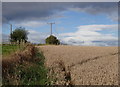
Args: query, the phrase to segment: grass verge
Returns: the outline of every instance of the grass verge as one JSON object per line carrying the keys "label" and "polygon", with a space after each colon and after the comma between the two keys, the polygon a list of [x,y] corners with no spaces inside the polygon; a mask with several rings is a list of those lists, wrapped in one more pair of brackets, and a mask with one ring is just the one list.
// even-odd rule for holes
{"label": "grass verge", "polygon": [[46,85],[50,82],[49,81],[47,77],[47,70],[45,66],[44,65],[44,60],[45,58],[42,52],[39,52],[39,51],[36,47],[34,51],[35,51],[35,53],[34,58],[30,59],[31,60],[24,61],[21,63],[19,63],[10,68],[5,71],[8,72],[4,74],[4,71],[3,74],[3,86],[8,85]]}

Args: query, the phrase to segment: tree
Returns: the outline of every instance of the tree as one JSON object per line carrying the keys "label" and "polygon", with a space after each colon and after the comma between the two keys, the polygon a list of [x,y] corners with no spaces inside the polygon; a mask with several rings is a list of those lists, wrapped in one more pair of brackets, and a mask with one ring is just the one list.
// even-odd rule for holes
{"label": "tree", "polygon": [[18,28],[17,28],[12,32],[10,36],[11,36],[11,42],[15,42],[19,41],[19,44],[21,40],[25,40],[23,41],[27,42],[28,36],[27,38],[28,32],[29,31],[25,30],[25,28],[20,27]]}
{"label": "tree", "polygon": [[59,45],[60,43],[60,42],[55,36],[51,35],[50,36],[46,38],[46,44],[52,44]]}

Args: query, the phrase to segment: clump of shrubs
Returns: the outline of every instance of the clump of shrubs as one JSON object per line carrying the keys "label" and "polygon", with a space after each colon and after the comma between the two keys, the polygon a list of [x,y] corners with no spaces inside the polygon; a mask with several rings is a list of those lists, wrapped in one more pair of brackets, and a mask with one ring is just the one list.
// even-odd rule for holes
{"label": "clump of shrubs", "polygon": [[46,44],[59,45],[60,43],[61,42],[57,39],[58,38],[52,35],[50,35],[50,36],[46,38]]}

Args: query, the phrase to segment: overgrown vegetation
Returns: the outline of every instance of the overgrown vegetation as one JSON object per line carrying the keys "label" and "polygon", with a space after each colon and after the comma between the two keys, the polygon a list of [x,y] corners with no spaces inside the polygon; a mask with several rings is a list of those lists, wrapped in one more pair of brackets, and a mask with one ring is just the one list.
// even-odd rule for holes
{"label": "overgrown vegetation", "polygon": [[59,45],[60,43],[61,42],[57,39],[58,38],[52,35],[51,35],[47,38],[46,39],[46,44],[50,44]]}
{"label": "overgrown vegetation", "polygon": [[3,60],[3,64],[2,62],[3,67],[2,72],[3,82],[3,86],[8,85],[47,85],[49,81],[48,82],[47,74],[47,70],[44,65],[44,57],[43,53],[38,51],[38,49],[31,45],[32,46],[27,46],[27,48],[22,52],[20,52],[14,55],[14,58],[12,58],[9,60]]}

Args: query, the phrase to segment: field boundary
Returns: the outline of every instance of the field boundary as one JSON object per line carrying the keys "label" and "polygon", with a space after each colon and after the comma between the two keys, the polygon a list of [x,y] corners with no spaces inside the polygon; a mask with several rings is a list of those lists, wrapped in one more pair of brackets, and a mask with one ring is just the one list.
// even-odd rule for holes
{"label": "field boundary", "polygon": [[36,47],[32,45],[28,45],[25,49],[24,51],[16,52],[15,54],[11,55],[11,57],[7,59],[7,58],[2,60],[2,67],[3,67],[2,71],[2,75],[3,81],[2,80],[3,86],[10,85],[44,85],[48,84],[47,77],[47,70],[45,66],[44,65],[44,59],[45,59],[43,54],[40,52],[39,51]]}

